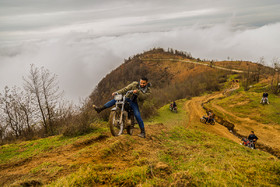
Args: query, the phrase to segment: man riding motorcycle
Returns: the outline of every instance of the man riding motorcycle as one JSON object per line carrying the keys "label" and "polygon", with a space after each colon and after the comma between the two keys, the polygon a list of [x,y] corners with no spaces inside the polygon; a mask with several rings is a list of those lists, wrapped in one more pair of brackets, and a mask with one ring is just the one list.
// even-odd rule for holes
{"label": "man riding motorcycle", "polygon": [[[150,88],[150,83],[149,85],[148,80],[146,77],[142,77],[140,80],[140,82],[135,81],[130,84],[124,88],[116,92],[112,93],[112,97],[113,96],[117,94],[125,94],[127,91],[132,90],[134,91],[128,95],[126,101],[129,102],[130,106],[132,109],[135,117],[139,125],[141,132],[138,136],[144,138],[146,137],[144,125],[144,123],[141,117],[138,105],[138,101],[141,102],[145,100],[151,93]],[[104,110],[104,109],[109,108],[115,105],[116,101],[117,100],[113,99],[112,100],[108,102],[102,107],[96,107],[95,105],[93,106],[95,110],[99,113]]]}
{"label": "man riding motorcycle", "polygon": [[207,122],[210,123],[212,123],[210,122],[214,120],[214,113],[211,111],[208,112]]}
{"label": "man riding motorcycle", "polygon": [[175,101],[173,101],[170,105],[170,110],[173,111],[177,110],[177,105]]}
{"label": "man riding motorcycle", "polygon": [[254,143],[252,144],[254,145],[253,147],[255,150],[255,146],[257,139],[258,141],[258,137],[254,134],[254,131],[251,131],[251,134],[248,136],[248,140]]}

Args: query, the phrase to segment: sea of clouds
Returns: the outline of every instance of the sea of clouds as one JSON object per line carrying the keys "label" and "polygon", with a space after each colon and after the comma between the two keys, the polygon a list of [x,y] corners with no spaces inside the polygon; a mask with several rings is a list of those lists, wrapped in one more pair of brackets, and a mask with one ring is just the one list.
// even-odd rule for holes
{"label": "sea of clouds", "polygon": [[243,60],[256,62],[263,56],[267,65],[272,65],[272,59],[280,56],[280,37],[279,33],[280,27],[280,23],[275,23],[266,25],[259,27],[237,29],[230,21],[222,24],[216,24],[208,26],[202,26],[198,24],[186,27],[177,27],[166,31],[148,32],[119,33],[118,35],[108,34],[105,36],[98,36],[90,32],[72,32],[56,37],[47,37],[44,39],[28,40],[12,43],[4,43],[0,44],[0,93],[6,85],[10,87],[14,85],[23,86],[22,76],[27,76],[30,68],[30,64],[34,64],[38,67],[44,66],[52,72],[58,75],[60,86],[65,92],[65,97],[68,99],[78,103],[80,98],[86,98],[93,90],[100,80],[114,69],[118,67],[127,58],[136,54],[141,53],[155,47],[170,48],[190,52],[193,57],[202,59],[225,60],[229,58],[232,60]]}

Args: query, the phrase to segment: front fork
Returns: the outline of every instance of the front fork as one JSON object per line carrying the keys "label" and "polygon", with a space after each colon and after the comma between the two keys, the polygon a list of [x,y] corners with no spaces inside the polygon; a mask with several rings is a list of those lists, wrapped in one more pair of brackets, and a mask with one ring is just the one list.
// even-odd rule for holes
{"label": "front fork", "polygon": [[120,117],[119,122],[120,126],[120,130],[118,135],[121,135],[123,133],[124,127],[123,117],[124,111],[125,99],[127,98],[123,97],[123,101],[121,102],[116,102],[116,108],[117,107],[119,107],[117,105],[120,104],[122,104]]}

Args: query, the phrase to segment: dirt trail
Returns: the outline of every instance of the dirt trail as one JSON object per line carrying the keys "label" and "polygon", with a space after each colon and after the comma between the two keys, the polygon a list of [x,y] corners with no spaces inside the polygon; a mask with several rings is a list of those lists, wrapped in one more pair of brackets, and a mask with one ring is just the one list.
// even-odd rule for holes
{"label": "dirt trail", "polygon": [[[225,114],[230,117],[235,119],[236,121],[234,124],[236,133],[241,134],[239,135],[247,137],[250,133],[250,131],[254,131],[258,137],[259,138],[258,143],[260,147],[261,148],[265,150],[269,149],[271,149],[267,151],[278,157],[280,157],[280,146],[279,141],[280,143],[280,138],[279,134],[280,132],[279,125],[271,124],[263,124],[259,122],[249,118],[243,118],[236,115],[231,112],[226,110],[222,107],[218,105],[214,102],[211,102],[211,108],[214,108],[220,112]],[[230,121],[227,116],[226,120]]]}
{"label": "dirt trail", "polygon": [[[168,61],[183,62],[195,64],[206,66],[210,66],[209,64],[204,63],[196,61],[187,60],[177,59],[162,59],[158,58],[150,59],[149,59],[144,58],[140,60],[149,61]],[[234,72],[239,73],[245,73],[245,72],[241,70],[231,69],[219,66],[213,65],[211,65],[212,68],[220,69],[222,70]]]}
{"label": "dirt trail", "polygon": [[[199,97],[192,98],[192,100],[186,102],[185,107],[189,115],[189,119],[188,126],[192,126],[195,127],[199,125],[204,127],[204,130],[216,134],[234,141],[241,144],[241,140],[236,135],[247,137],[250,133],[250,131],[255,131],[259,139],[257,144],[257,148],[270,153],[279,158],[280,158],[280,146],[279,125],[271,124],[263,124],[249,118],[242,118],[237,116],[230,111],[225,110],[224,108],[216,104],[215,105],[215,100],[219,98],[224,96],[227,92],[231,92],[238,88],[238,86],[225,91]],[[236,120],[233,122],[227,117],[223,119],[234,124],[234,130],[235,135],[230,132],[227,128],[222,125],[217,123],[213,126],[209,125],[205,125],[199,122],[200,117],[206,114],[205,109],[203,109],[202,104],[209,102],[210,100],[211,105],[210,109],[214,109],[220,113],[225,114]]]}
{"label": "dirt trail", "polygon": [[240,139],[235,136],[231,133],[229,131],[226,127],[217,123],[214,126],[210,125],[203,124],[200,122],[200,118],[204,115],[206,114],[205,109],[203,109],[202,104],[212,99],[218,98],[222,96],[222,93],[218,92],[210,95],[206,95],[201,97],[195,97],[190,100],[186,102],[185,107],[186,111],[188,112],[189,118],[188,126],[196,127],[198,125],[203,127],[205,131],[207,131],[216,134],[234,141],[238,143],[240,143]]}

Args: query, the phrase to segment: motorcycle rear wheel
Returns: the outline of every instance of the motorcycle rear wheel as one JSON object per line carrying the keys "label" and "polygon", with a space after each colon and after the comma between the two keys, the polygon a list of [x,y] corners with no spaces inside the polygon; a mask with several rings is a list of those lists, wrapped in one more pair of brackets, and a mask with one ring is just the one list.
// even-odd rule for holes
{"label": "motorcycle rear wheel", "polygon": [[131,124],[126,127],[127,133],[130,135],[132,135],[134,130],[134,116],[131,120]]}

